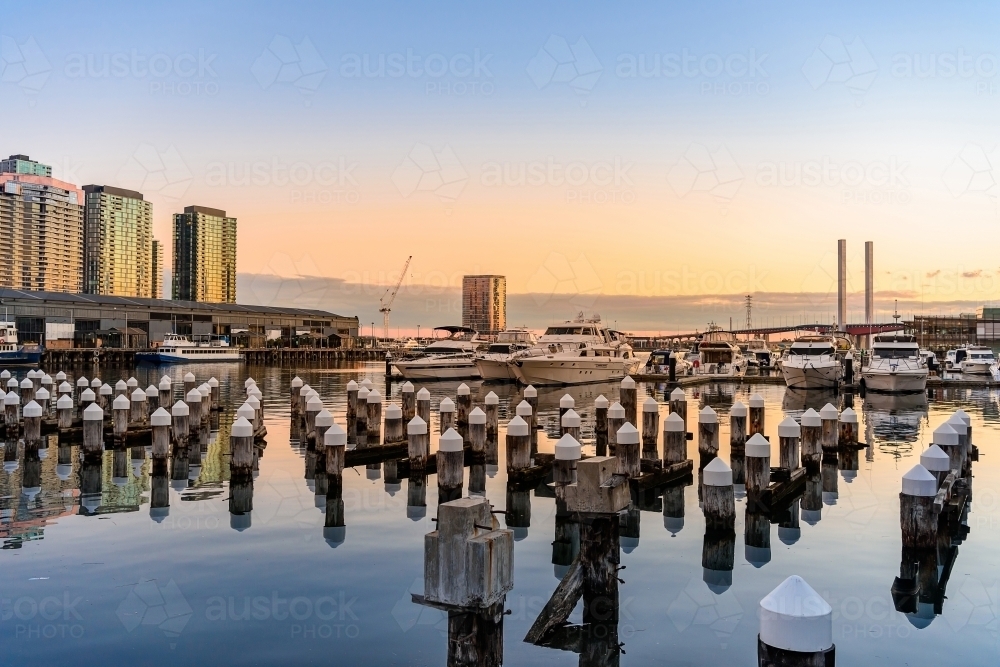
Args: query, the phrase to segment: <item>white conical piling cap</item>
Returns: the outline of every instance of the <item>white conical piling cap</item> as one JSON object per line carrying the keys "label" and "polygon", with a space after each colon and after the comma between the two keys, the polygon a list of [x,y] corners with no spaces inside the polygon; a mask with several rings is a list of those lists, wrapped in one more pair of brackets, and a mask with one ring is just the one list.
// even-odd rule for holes
{"label": "white conical piling cap", "polygon": [[529,428],[527,423],[521,416],[516,416],[508,422],[507,429],[507,434],[513,436],[525,436],[529,435]]}
{"label": "white conical piling cap", "polygon": [[603,395],[599,395],[594,401],[594,405],[596,409],[606,409],[610,406],[610,401]]}
{"label": "white conical piling cap", "polygon": [[725,487],[733,485],[733,475],[731,467],[724,461],[720,458],[716,456],[703,470],[702,480],[704,485],[718,487]]}
{"label": "white conical piling cap", "polygon": [[[150,417],[151,426],[169,426],[171,423],[171,416],[169,412],[161,406]],[[97,408],[99,414],[103,414],[99,407],[95,405],[96,406],[90,406]],[[91,409],[89,408],[85,411],[85,415]]]}
{"label": "white conical piling cap", "polygon": [[17,379],[15,378],[10,378],[7,382],[7,387],[10,389],[15,389],[19,388],[19,383]]}
{"label": "white conical piling cap", "polygon": [[480,408],[476,407],[469,413],[469,417],[468,419],[470,424],[486,424],[487,420],[485,412]]}
{"label": "white conical piling cap", "polygon": [[189,416],[189,407],[184,401],[178,401],[172,406],[171,410],[172,416]]}
{"label": "white conical piling cap", "polygon": [[101,386],[99,393],[103,396],[108,396],[112,395],[114,391],[112,387],[106,383]]}
{"label": "white conical piling cap", "polygon": [[937,479],[922,464],[918,464],[905,473],[902,479],[902,493],[906,495],[920,497],[934,497],[937,493]]}
{"label": "white conical piling cap", "polygon": [[656,399],[652,397],[648,397],[643,403],[642,411],[645,413],[656,413],[660,410]]}
{"label": "white conical piling cap", "polygon": [[113,403],[113,409],[117,410],[130,409],[131,405],[131,401],[129,399],[126,395],[120,395],[116,397]]}
{"label": "white conical piling cap", "polygon": [[327,429],[327,430],[324,436],[324,446],[346,446],[347,442],[347,434],[345,429],[335,422]]}
{"label": "white conical piling cap", "polygon": [[815,653],[829,649],[833,645],[832,628],[832,607],[799,576],[792,575],[760,601],[760,639],[766,645],[783,650],[805,653]]}
{"label": "white conical piling cap", "polygon": [[97,379],[96,377],[92,379],[90,383],[90,387],[94,389],[99,389],[102,384],[102,382],[98,377]]}
{"label": "white conical piling cap", "polygon": [[158,385],[158,389],[164,391],[170,391],[172,388],[172,383],[168,381],[165,381],[161,379]]}
{"label": "white conical piling cap", "polygon": [[443,452],[459,452],[463,450],[463,437],[453,428],[449,428],[439,439],[438,451]]}
{"label": "white conical piling cap", "polygon": [[626,375],[621,382],[620,388],[625,389],[635,389],[636,385],[634,379],[630,376]]}
{"label": "white conical piling cap", "polygon": [[956,413],[950,417],[946,423],[950,426],[960,435],[966,435],[968,431],[968,426],[964,419]]}
{"label": "white conical piling cap", "polygon": [[0,379],[6,380],[10,379],[11,375],[11,373],[6,369],[1,372],[0,373]]}
{"label": "white conical piling cap", "polygon": [[17,393],[10,391],[5,395],[4,400],[4,405],[17,405],[20,403],[20,399]]}
{"label": "white conical piling cap", "polygon": [[244,385],[245,389],[252,385],[256,384],[256,380],[251,377],[249,377],[245,380]]}
{"label": "white conical piling cap", "polygon": [[250,405],[255,411],[260,409],[261,405],[260,401],[254,396],[250,396],[246,399],[245,403]]}
{"label": "white conical piling cap", "polygon": [[48,401],[50,398],[50,392],[43,386],[37,390],[35,396],[37,401]]}
{"label": "white conical piling cap", "polygon": [[357,399],[359,403],[363,402],[367,403],[367,398],[370,392],[370,390],[363,386],[358,390]]}
{"label": "white conical piling cap", "polygon": [[402,410],[400,406],[396,404],[392,403],[387,406],[385,413],[385,417],[387,420],[396,419],[402,419]]}
{"label": "white conical piling cap", "polygon": [[749,438],[745,444],[745,454],[747,457],[766,458],[770,458],[770,444],[762,435],[758,433]]}
{"label": "white conical piling cap", "polygon": [[[83,402],[92,402],[96,400],[96,396],[92,389],[88,388],[81,392],[80,399]],[[36,396],[42,392],[40,388],[36,395]],[[46,397],[48,396],[48,392],[46,392]],[[40,398],[42,397],[38,396]]]}
{"label": "white conical piling cap", "polygon": [[950,470],[949,457],[941,448],[936,445],[932,445],[928,449],[923,452],[920,457],[920,464],[926,469],[931,472],[946,472]]}
{"label": "white conical piling cap", "polygon": [[736,401],[732,406],[730,410],[730,417],[746,417],[748,413],[746,405],[739,401]]}
{"label": "white conical piling cap", "polygon": [[840,422],[847,423],[858,423],[858,419],[857,414],[852,408],[848,407],[841,413],[839,418]]}
{"label": "white conical piling cap", "polygon": [[427,389],[422,387],[416,394],[416,400],[430,400],[430,393]]}
{"label": "white conical piling cap", "polygon": [[168,384],[172,384],[172,379],[166,374],[160,378],[160,383],[167,382]]}
{"label": "white conical piling cap", "polygon": [[76,380],[76,386],[79,387],[84,387],[89,386],[89,380],[85,377],[82,376]]}
{"label": "white conical piling cap", "polygon": [[369,390],[370,391],[374,386],[372,382],[369,378],[364,378],[360,384],[360,386]]}
{"label": "white conical piling cap", "polygon": [[625,419],[626,415],[625,411],[623,407],[620,403],[616,401],[608,408],[608,419]]}
{"label": "white conical piling cap", "polygon": [[144,390],[137,388],[131,393],[130,397],[132,402],[146,402],[146,394]]}
{"label": "white conical piling cap", "polygon": [[820,427],[822,419],[819,414],[814,409],[810,408],[803,413],[801,420],[801,427]]}
{"label": "white conical piling cap", "polygon": [[532,407],[526,400],[522,400],[516,407],[516,415],[523,417],[530,417],[532,414]]}
{"label": "white conical piling cap", "polygon": [[498,395],[495,392],[491,391],[485,396],[485,405],[498,405],[499,401]]}
{"label": "white conical piling cap", "polygon": [[158,396],[158,388],[152,385],[149,385],[145,391],[147,398],[156,397]]}
{"label": "white conical piling cap", "polygon": [[457,389],[457,395],[460,396],[470,395],[470,389],[468,385],[462,382]]}
{"label": "white conical piling cap", "polygon": [[55,380],[61,382],[61,381],[65,381],[67,377],[66,373],[62,371],[58,371],[55,377]]}
{"label": "white conical piling cap", "polygon": [[60,384],[58,388],[58,392],[63,394],[72,393],[73,387],[69,383],[64,381]]}
{"label": "white conical piling cap", "polygon": [[582,455],[582,451],[581,444],[575,438],[566,433],[555,445],[555,459],[560,460],[575,461],[580,459]]}
{"label": "white conical piling cap", "polygon": [[564,427],[581,427],[581,419],[579,414],[574,409],[570,409],[561,417],[561,425]]}
{"label": "white conical piling cap", "polygon": [[563,409],[575,408],[575,400],[572,396],[568,394],[564,394],[560,399],[559,403],[559,407]]}
{"label": "white conical piling cap", "polygon": [[707,406],[699,412],[698,422],[702,424],[714,424],[718,423],[718,416],[715,410],[710,407],[712,406]]}
{"label": "white conical piling cap", "polygon": [[320,427],[328,427],[332,425],[334,421],[333,416],[327,409],[323,409],[316,415],[315,422],[315,426]]}
{"label": "white conical piling cap", "polygon": [[118,380],[115,385],[115,391],[126,391],[128,388],[127,383],[123,380]]}
{"label": "white conical piling cap", "polygon": [[202,399],[201,392],[197,388],[193,388],[186,394],[186,401],[189,403],[200,403]]}
{"label": "white conical piling cap", "polygon": [[253,428],[251,422],[244,417],[239,417],[233,424],[231,430],[231,435],[234,437],[251,437],[253,434]]}
{"label": "white conical piling cap", "polygon": [[411,381],[406,381],[401,387],[401,393],[414,393],[414,386]]}
{"label": "white conical piling cap", "polygon": [[244,417],[250,420],[254,420],[256,412],[253,407],[246,403],[244,403],[237,409],[236,413],[237,417]]}
{"label": "white conical piling cap", "polygon": [[366,400],[368,404],[380,404],[382,401],[382,397],[379,391],[376,389],[370,392]]}
{"label": "white conical piling cap", "polygon": [[[296,376],[290,381],[290,386],[293,388],[301,388],[304,383],[300,377]],[[356,384],[353,380],[348,384],[348,390],[353,382],[356,388]]]}
{"label": "white conical piling cap", "polygon": [[967,427],[971,426],[971,417],[962,409],[958,409],[953,416],[960,416],[965,423]]}
{"label": "white conical piling cap", "polygon": [[670,401],[682,401],[686,400],[686,396],[684,390],[677,386],[670,394]]}
{"label": "white conical piling cap", "polygon": [[73,402],[69,395],[63,394],[57,401],[57,409],[68,409],[73,407]]}
{"label": "white conical piling cap", "polygon": [[208,380],[207,384],[208,384],[210,388],[214,388],[219,387],[220,384],[218,379],[213,376]]}
{"label": "white conical piling cap", "polygon": [[25,405],[22,411],[23,418],[40,418],[43,412],[41,406],[33,400]]}
{"label": "white conical piling cap", "polygon": [[203,398],[210,396],[211,388],[207,383],[203,383],[197,387],[199,392]]}
{"label": "white conical piling cap", "polygon": [[39,370],[32,369],[28,371],[27,370],[26,377],[33,379],[37,377],[41,378],[41,371]]}
{"label": "white conical piling cap", "polygon": [[523,396],[526,398],[533,398],[537,397],[537,389],[532,386],[533,385],[528,385],[523,392]]}
{"label": "white conical piling cap", "polygon": [[134,376],[129,378],[126,382],[128,388],[134,388],[138,386],[138,381]]}
{"label": "white conical piling cap", "polygon": [[639,444],[640,439],[638,430],[631,423],[627,422],[617,431],[617,440],[618,444]]}
{"label": "white conical piling cap", "polygon": [[671,412],[664,421],[664,425],[663,430],[666,432],[683,432],[685,429],[685,423],[683,418],[676,412]]}
{"label": "white conical piling cap", "polygon": [[[358,391],[359,387],[358,383],[352,379],[347,383],[346,388],[347,391]],[[303,385],[299,385],[300,387]]]}
{"label": "white conical piling cap", "polygon": [[102,408],[96,404],[92,404],[84,410],[83,417],[84,421],[99,421],[104,419],[104,412]]}
{"label": "white conical piling cap", "polygon": [[20,389],[29,389],[33,387],[33,381],[28,378],[24,378],[20,383]]}
{"label": "white conical piling cap", "polygon": [[427,424],[421,417],[416,416],[410,420],[407,425],[407,433],[411,435],[421,435],[427,433]]}
{"label": "white conical piling cap", "polygon": [[263,395],[261,390],[256,386],[258,385],[254,385],[246,392],[248,396],[254,396],[260,399]]}
{"label": "white conical piling cap", "polygon": [[193,373],[189,372],[183,376],[183,381],[187,383],[193,382],[195,381],[195,377]]}
{"label": "white conical piling cap", "polygon": [[44,374],[41,378],[41,384],[44,385],[49,385],[53,384],[53,378],[47,374]]}
{"label": "white conical piling cap", "polygon": [[820,411],[820,415],[822,420],[835,420],[839,419],[839,412],[836,407],[830,403],[826,403]]}
{"label": "white conical piling cap", "polygon": [[778,435],[782,438],[796,438],[800,437],[801,433],[800,425],[791,417],[787,417],[778,425]]}
{"label": "white conical piling cap", "polygon": [[439,413],[449,413],[455,411],[455,404],[450,398],[446,397],[442,399],[439,405]]}
{"label": "white conical piling cap", "polygon": [[959,445],[959,434],[955,429],[951,423],[944,423],[934,430],[932,437],[932,442],[937,445],[951,446],[955,446]]}
{"label": "white conical piling cap", "polygon": [[311,396],[308,400],[306,406],[306,412],[318,412],[323,409],[323,404],[318,396]]}

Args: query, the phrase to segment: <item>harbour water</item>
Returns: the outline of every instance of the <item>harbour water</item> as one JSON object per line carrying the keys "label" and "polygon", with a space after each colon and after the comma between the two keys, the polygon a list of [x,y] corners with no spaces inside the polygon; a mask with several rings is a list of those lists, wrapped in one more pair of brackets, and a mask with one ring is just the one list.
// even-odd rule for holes
{"label": "harbour water", "polygon": [[[59,447],[54,439],[35,457],[8,441],[0,481],[0,644],[4,665],[104,663],[147,665],[199,664],[209,655],[214,664],[298,664],[445,665],[449,625],[446,613],[411,601],[423,588],[424,535],[435,529],[437,486],[428,476],[422,509],[410,481],[379,465],[344,470],[343,480],[344,528],[325,529],[327,494],[317,493],[310,452],[299,441],[289,413],[290,368],[231,365],[125,369],[80,367],[75,373],[113,382],[134,374],[143,388],[166,372],[174,379],[176,400],[184,372],[193,371],[201,383],[213,375],[221,381],[221,411],[199,465],[169,481],[169,510],[151,507],[151,459],[105,451],[100,476],[82,481],[77,445]],[[719,413],[721,457],[729,460],[728,411],[733,402],[759,392],[765,399],[767,435],[776,443],[778,422],[829,402],[858,411],[865,450],[816,477],[818,506],[769,527],[746,546],[746,500],[738,497],[732,585],[706,584],[702,564],[706,533],[695,484],[682,487],[683,515],[665,516],[663,498],[647,492],[622,524],[619,622],[620,664],[755,665],[759,601],[788,576],[799,574],[831,604],[837,660],[840,665],[931,664],[995,665],[1000,658],[1000,469],[993,444],[1000,435],[1000,391],[984,389],[946,389],[905,397],[786,391],[781,385],[746,386],[722,383],[686,389],[690,412],[709,404]],[[981,459],[975,464],[967,533],[939,575],[947,594],[909,614],[896,611],[891,589],[901,567],[899,496],[902,474],[918,462],[933,430],[960,407],[970,414]],[[575,652],[531,645],[522,640],[557,585],[575,545],[560,542],[554,495],[548,487],[508,493],[502,445],[499,465],[486,476],[486,496],[497,511],[517,503],[517,515],[498,514],[501,523],[515,528],[514,587],[506,599],[502,647],[504,664],[515,665],[584,664]],[[262,390],[267,442],[252,489],[252,512],[231,514],[228,455],[229,427],[251,373]],[[584,453],[594,454],[593,401],[600,395],[616,400],[617,384],[539,389],[539,451],[553,452],[561,395],[571,394],[583,419]],[[295,369],[343,425],[348,380],[369,377],[390,401],[399,401],[399,384],[386,388],[381,363],[343,368]],[[473,400],[479,406],[490,389],[499,394],[501,432],[521,398],[520,388],[471,383]],[[437,448],[437,402],[455,395],[458,381],[430,383],[432,451]],[[653,394],[666,417],[665,385],[639,385],[639,400]],[[569,622],[581,622],[578,608]]]}

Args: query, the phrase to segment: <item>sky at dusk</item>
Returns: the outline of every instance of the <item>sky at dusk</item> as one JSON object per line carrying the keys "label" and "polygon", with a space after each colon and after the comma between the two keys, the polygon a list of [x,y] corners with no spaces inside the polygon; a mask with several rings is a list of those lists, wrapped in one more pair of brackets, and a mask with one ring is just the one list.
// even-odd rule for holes
{"label": "sky at dusk", "polygon": [[997,3],[721,3],[605,2],[497,3],[179,2],[167,3],[1,3],[0,89],[5,119],[0,154],[23,153],[52,166],[57,179],[138,189],[154,203],[155,233],[169,248],[171,214],[193,204],[220,208],[238,218],[238,302],[321,308],[378,322],[378,297],[413,255],[392,323],[403,331],[457,322],[457,288],[466,272],[507,275],[510,323],[537,326],[590,309],[633,331],[680,331],[743,318],[742,295],[757,294],[758,317],[829,321],[834,312],[836,239],[848,241],[852,321],[863,319],[863,243],[874,241],[878,319],[889,319],[896,299],[903,313],[958,313],[999,300],[1000,56]]}

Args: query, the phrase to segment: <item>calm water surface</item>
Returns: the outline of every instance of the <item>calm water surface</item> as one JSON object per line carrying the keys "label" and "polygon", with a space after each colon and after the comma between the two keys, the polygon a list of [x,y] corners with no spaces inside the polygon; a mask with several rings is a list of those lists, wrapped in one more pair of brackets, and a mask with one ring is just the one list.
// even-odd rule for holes
{"label": "calm water surface", "polygon": [[[190,369],[203,381],[213,374],[222,381],[223,410],[200,463],[175,480],[152,480],[150,460],[106,451],[100,475],[82,475],[76,447],[50,445],[35,459],[8,442],[0,485],[0,629],[4,665],[172,664],[296,664],[445,665],[448,622],[445,613],[411,603],[410,592],[422,593],[423,535],[435,529],[436,480],[428,477],[425,509],[408,505],[409,484],[376,467],[347,469],[343,477],[344,529],[324,529],[326,496],[316,493],[309,454],[292,433],[287,399],[291,369],[233,366],[140,368],[133,373],[144,387],[166,372],[177,382]],[[824,470],[821,507],[780,528],[771,524],[768,548],[744,548],[744,500],[738,500],[733,585],[709,588],[703,580],[704,523],[694,485],[683,488],[684,516],[664,516],[662,500],[649,493],[622,532],[619,637],[624,644],[620,664],[756,665],[757,602],[790,574],[802,575],[835,608],[834,633],[839,665],[996,665],[1000,657],[1000,462],[994,444],[1000,434],[1000,412],[996,390],[949,390],[918,397],[853,397],[867,449],[860,452],[856,470]],[[960,406],[970,413],[982,459],[974,465],[973,498],[966,537],[957,548],[939,617],[927,610],[917,618],[895,611],[890,589],[900,571],[899,480],[929,444],[932,430]],[[503,635],[504,662],[511,665],[576,665],[578,654],[525,644],[523,638],[567,567],[555,545],[556,520],[554,495],[544,487],[527,494],[531,509],[515,519],[514,590],[507,596]],[[267,444],[252,491],[252,513],[231,515],[227,431],[250,373],[264,393]],[[848,397],[831,393],[793,393],[778,385],[744,386],[721,384],[688,389],[689,410],[709,404],[720,413],[722,457],[728,460],[728,411],[733,401],[759,391],[766,400],[766,433],[775,440],[780,419],[832,402],[843,408]],[[592,401],[600,394],[617,399],[616,385],[540,390],[541,451],[551,451],[557,435],[558,398],[572,394],[584,420],[585,451],[593,454]],[[297,370],[343,424],[346,382],[368,376],[383,390],[382,365]],[[499,469],[487,475],[486,496],[498,511],[508,503],[502,445]],[[502,424],[522,397],[515,386],[485,387],[476,383],[472,394],[478,404],[491,388],[500,395]],[[133,372],[87,367],[73,373],[113,382]],[[442,397],[455,395],[458,382],[428,384],[434,412]],[[153,485],[169,484],[169,509],[149,507]],[[664,386],[646,385],[639,392],[656,396],[665,418]],[[580,623],[579,608],[569,620]]]}

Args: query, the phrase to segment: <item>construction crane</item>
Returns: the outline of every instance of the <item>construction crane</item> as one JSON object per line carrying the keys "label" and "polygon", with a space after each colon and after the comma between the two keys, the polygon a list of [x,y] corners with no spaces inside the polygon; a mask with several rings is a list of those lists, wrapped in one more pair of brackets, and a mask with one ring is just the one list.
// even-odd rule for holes
{"label": "construction crane", "polygon": [[387,341],[389,337],[389,315],[391,311],[391,306],[406,275],[406,272],[413,256],[409,256],[406,261],[396,284],[392,287],[386,290],[385,294],[380,299],[380,307],[379,311],[383,316],[383,338]]}

